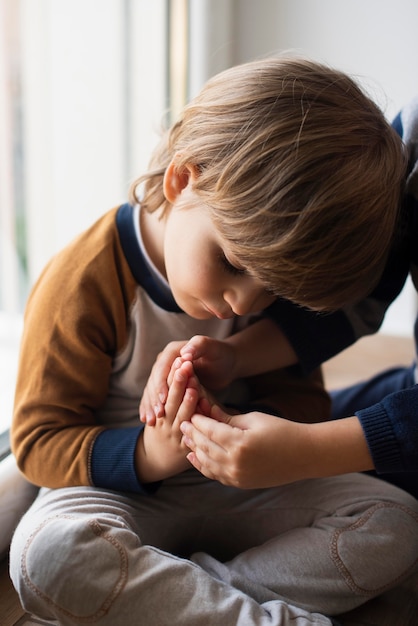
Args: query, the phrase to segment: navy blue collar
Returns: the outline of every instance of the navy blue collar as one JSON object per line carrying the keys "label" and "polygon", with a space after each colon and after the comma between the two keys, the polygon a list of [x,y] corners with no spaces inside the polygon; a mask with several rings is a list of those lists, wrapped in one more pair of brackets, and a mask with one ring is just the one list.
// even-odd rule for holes
{"label": "navy blue collar", "polygon": [[127,203],[120,206],[116,216],[116,222],[122,248],[131,271],[137,283],[143,287],[155,304],[167,311],[171,312],[180,313],[184,312],[179,307],[172,296],[163,291],[154,279],[144,256],[140,248],[133,225],[133,206]]}

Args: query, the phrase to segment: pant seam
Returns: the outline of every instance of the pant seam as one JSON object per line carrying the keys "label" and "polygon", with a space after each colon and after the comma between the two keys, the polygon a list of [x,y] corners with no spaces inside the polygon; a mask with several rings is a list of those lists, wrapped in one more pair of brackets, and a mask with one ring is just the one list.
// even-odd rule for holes
{"label": "pant seam", "polygon": [[30,535],[27,541],[21,557],[21,567],[24,581],[34,594],[48,605],[53,607],[62,614],[75,620],[79,623],[93,623],[108,613],[113,603],[122,591],[126,584],[128,576],[128,558],[125,548],[113,537],[107,532],[103,532],[102,526],[95,520],[89,520],[88,524],[96,535],[101,537],[113,545],[119,553],[120,559],[120,569],[119,578],[111,591],[105,599],[101,606],[95,613],[84,616],[77,615],[59,605],[55,602],[33,583],[30,578],[26,563],[26,555],[35,537],[46,525],[55,520],[60,519],[77,519],[76,516],[59,514],[44,520],[40,526]]}
{"label": "pant seam", "polygon": [[370,509],[350,526],[336,530],[333,536],[330,547],[331,557],[340,573],[348,586],[351,590],[364,596],[377,595],[393,587],[396,583],[400,582],[410,573],[414,571],[418,563],[418,558],[400,575],[386,584],[372,589],[367,589],[357,584],[350,572],[343,562],[339,554],[338,546],[338,542],[342,534],[348,531],[355,530],[365,524],[376,511],[380,509],[388,508],[401,510],[412,517],[418,524],[418,514],[408,507],[404,505],[393,503],[378,503]]}

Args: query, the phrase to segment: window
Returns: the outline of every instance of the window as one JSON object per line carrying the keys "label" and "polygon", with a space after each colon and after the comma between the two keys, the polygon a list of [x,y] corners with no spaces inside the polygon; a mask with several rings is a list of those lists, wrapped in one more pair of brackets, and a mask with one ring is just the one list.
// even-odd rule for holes
{"label": "window", "polygon": [[[17,365],[17,349],[21,327],[20,315],[27,291],[27,263],[25,247],[25,228],[23,191],[22,128],[21,103],[22,103],[21,80],[20,34],[19,29],[20,1],[2,0],[0,4],[0,395],[1,401],[0,424],[0,434],[7,429],[12,411],[14,382]],[[3,435],[0,439],[0,459],[7,448],[7,438]]]}
{"label": "window", "polygon": [[1,434],[7,431],[11,419],[18,347],[22,324],[21,316],[29,289],[50,257],[73,237],[111,207],[125,200],[130,181],[145,169],[166,108],[168,95],[167,76],[169,2],[165,0],[102,0],[98,6],[97,0],[0,0],[0,399],[0,456],[2,443]]}

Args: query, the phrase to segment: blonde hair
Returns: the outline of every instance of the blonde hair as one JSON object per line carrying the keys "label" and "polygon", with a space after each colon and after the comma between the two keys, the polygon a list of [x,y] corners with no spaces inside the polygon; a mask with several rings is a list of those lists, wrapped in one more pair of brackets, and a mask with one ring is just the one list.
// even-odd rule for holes
{"label": "blonde hair", "polygon": [[139,183],[144,183],[142,204],[147,211],[168,207],[161,187],[165,170],[174,157],[180,172],[188,163],[199,172],[193,189],[211,212],[212,218],[235,258],[276,295],[315,310],[333,310],[360,299],[368,293],[381,275],[396,226],[406,167],[406,157],[403,144],[374,102],[345,74],[315,62],[287,56],[279,56],[236,66],[219,74],[207,82],[201,93],[186,106],[180,118],[166,133],[151,160],[149,173],[135,181],[131,189],[131,200],[136,201],[135,191]]}

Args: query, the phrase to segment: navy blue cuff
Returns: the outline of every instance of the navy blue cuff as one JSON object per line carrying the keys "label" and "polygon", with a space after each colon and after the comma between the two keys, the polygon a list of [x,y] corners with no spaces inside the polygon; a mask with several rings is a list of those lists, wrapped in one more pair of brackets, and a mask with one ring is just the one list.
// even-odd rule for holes
{"label": "navy blue cuff", "polygon": [[395,434],[388,416],[381,403],[379,403],[368,408],[356,411],[356,415],[359,419],[364,432],[367,444],[377,473],[399,472],[403,470],[401,455]]}
{"label": "navy blue cuff", "polygon": [[140,493],[153,493],[158,488],[159,483],[143,485],[139,482],[135,468],[135,450],[138,438],[144,426],[130,428],[112,428],[102,431],[97,437],[94,443],[91,458],[91,475],[94,486],[117,491],[124,491]]}

